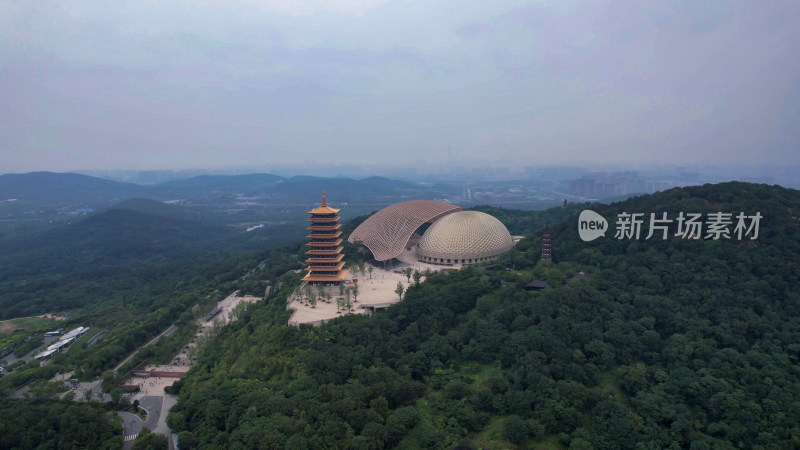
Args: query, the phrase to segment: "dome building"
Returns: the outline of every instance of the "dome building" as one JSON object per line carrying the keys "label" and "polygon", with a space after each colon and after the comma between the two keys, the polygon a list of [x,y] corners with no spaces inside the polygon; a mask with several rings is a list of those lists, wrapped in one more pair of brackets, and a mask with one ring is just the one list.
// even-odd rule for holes
{"label": "dome building", "polygon": [[417,246],[417,259],[422,262],[433,264],[441,264],[445,265],[456,264],[468,265],[496,259],[513,247],[514,242],[506,227],[497,219],[486,213],[475,211],[461,211],[448,214],[434,222],[422,237]]}
{"label": "dome building", "polygon": [[[364,245],[370,252],[375,261],[386,262],[403,257],[406,264],[416,260],[425,263],[450,266],[474,264],[495,259],[512,248],[514,241],[507,229],[499,220],[488,214],[476,211],[463,211],[461,207],[436,201],[424,200],[412,200],[391,205],[377,212],[365,220],[353,231],[348,239],[352,243],[357,242]],[[418,241],[416,232],[426,223],[432,224]]]}

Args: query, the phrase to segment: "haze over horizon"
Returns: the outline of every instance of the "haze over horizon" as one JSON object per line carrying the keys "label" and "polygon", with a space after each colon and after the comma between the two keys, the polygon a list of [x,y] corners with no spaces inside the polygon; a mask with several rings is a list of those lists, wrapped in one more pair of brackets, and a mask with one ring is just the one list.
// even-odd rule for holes
{"label": "haze over horizon", "polygon": [[0,1],[0,152],[4,172],[127,169],[171,169],[339,163],[365,165],[501,161],[519,165],[553,164],[568,165],[795,165],[800,153],[800,29],[800,2],[666,2],[626,4],[585,2],[457,2],[407,3],[378,1],[284,2],[273,1],[132,3],[124,5],[74,1],[48,3]]}

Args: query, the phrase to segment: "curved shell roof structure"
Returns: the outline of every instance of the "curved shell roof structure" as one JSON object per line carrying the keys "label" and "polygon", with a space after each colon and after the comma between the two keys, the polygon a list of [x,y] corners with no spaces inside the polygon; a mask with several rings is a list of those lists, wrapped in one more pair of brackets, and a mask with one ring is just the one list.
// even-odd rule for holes
{"label": "curved shell roof structure", "polygon": [[513,239],[505,226],[496,218],[486,213],[475,211],[461,211],[443,217],[435,222],[424,234],[418,245],[417,254],[420,256],[436,258],[452,258],[456,259],[494,257],[506,252],[513,247]]}
{"label": "curved shell roof structure", "polygon": [[461,207],[437,201],[423,200],[414,200],[391,205],[375,213],[356,228],[349,237],[349,242],[359,241],[369,248],[376,260],[385,261],[400,255],[409,239],[416,229],[426,222],[432,222],[453,212],[462,211]]}

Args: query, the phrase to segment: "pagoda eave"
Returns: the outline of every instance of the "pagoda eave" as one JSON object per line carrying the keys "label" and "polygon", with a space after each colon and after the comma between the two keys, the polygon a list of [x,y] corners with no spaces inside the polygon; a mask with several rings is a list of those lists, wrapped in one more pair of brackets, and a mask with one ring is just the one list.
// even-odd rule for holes
{"label": "pagoda eave", "polygon": [[334,249],[332,247],[331,249],[319,250],[309,249],[311,250],[306,251],[306,254],[311,255],[329,255],[333,254],[334,255],[340,253],[343,249],[343,247],[338,247]]}
{"label": "pagoda eave", "polygon": [[342,269],[338,274],[334,275],[321,275],[310,272],[302,278],[302,281],[309,282],[327,282],[336,283],[344,281],[349,271],[348,269]]}
{"label": "pagoda eave", "polygon": [[340,215],[332,218],[325,218],[313,217],[305,220],[308,222],[316,223],[319,222],[336,222],[340,220],[341,219]]}
{"label": "pagoda eave", "polygon": [[306,238],[311,239],[322,239],[339,238],[342,234],[342,232],[338,231],[338,232],[331,234],[316,234],[312,233],[312,234],[306,236]]}
{"label": "pagoda eave", "polygon": [[314,232],[312,231],[327,231],[338,230],[343,225],[339,223],[337,223],[334,225],[323,226],[319,225],[312,225],[308,227],[304,229]]}
{"label": "pagoda eave", "polygon": [[328,263],[335,262],[337,263],[343,259],[344,255],[340,254],[339,254],[335,256],[337,257],[331,258],[313,258],[315,257],[308,258],[305,262],[310,265],[312,265],[316,263]]}
{"label": "pagoda eave", "polygon": [[343,239],[337,239],[336,241],[330,242],[309,242],[305,244],[306,246],[313,247],[334,247],[338,246],[342,243]]}
{"label": "pagoda eave", "polygon": [[316,271],[324,271],[328,272],[337,271],[337,272],[344,268],[345,262],[340,260],[336,265],[330,266],[321,266],[312,264],[308,267],[304,270],[315,272]]}

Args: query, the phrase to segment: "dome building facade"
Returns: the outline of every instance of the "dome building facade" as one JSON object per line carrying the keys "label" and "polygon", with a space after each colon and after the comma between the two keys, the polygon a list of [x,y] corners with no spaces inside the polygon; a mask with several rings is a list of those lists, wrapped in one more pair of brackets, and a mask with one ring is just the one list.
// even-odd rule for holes
{"label": "dome building facade", "polygon": [[422,262],[430,264],[450,265],[455,264],[467,265],[479,263],[496,259],[513,247],[514,242],[506,227],[496,218],[486,213],[475,211],[461,211],[448,214],[435,221],[423,235],[416,248],[417,259]]}

